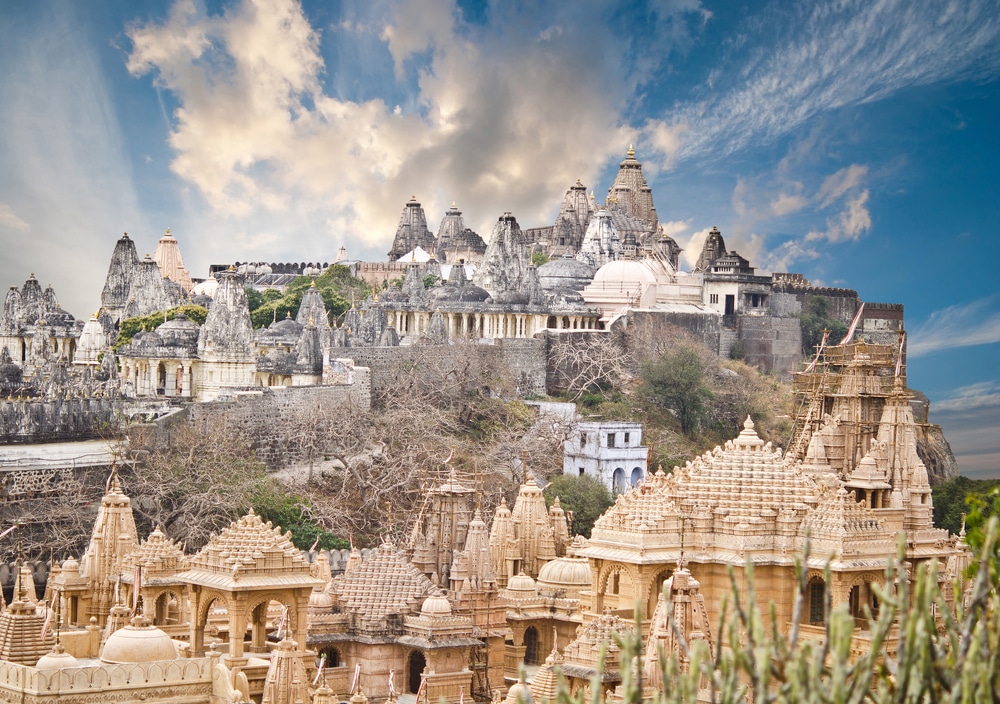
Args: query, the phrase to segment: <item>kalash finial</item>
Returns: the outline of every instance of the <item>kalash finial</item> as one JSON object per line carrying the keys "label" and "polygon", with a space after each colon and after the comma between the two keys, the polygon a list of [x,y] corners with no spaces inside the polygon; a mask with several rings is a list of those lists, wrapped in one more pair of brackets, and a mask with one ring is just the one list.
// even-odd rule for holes
{"label": "kalash finial", "polygon": [[166,235],[170,235],[171,233],[171,231],[169,227],[167,227],[166,230]]}
{"label": "kalash finial", "polygon": [[310,286],[311,288],[315,288],[316,287],[316,283],[315,280],[312,280]]}
{"label": "kalash finial", "polygon": [[628,158],[634,158],[635,154],[635,152],[632,144],[630,142],[630,145],[627,154]]}

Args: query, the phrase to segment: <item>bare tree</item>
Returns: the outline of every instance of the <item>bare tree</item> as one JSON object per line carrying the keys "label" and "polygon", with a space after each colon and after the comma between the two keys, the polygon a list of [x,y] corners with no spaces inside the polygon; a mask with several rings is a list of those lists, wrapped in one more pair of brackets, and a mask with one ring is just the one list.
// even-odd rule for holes
{"label": "bare tree", "polygon": [[190,549],[200,548],[212,534],[252,509],[254,496],[264,489],[269,481],[263,464],[237,434],[221,422],[206,422],[195,428],[187,424],[179,424],[173,428],[169,445],[157,441],[154,428],[137,427],[130,430],[127,444],[122,447],[124,465],[120,470],[124,487],[133,499],[132,504],[141,536],[159,526],[172,538],[187,544]]}
{"label": "bare tree", "polygon": [[565,388],[571,399],[578,400],[586,393],[599,393],[607,397],[611,391],[619,389],[625,381],[633,377],[634,361],[618,337],[611,333],[592,332],[576,334],[569,333],[557,336],[550,349],[549,360],[556,373],[561,388]]}

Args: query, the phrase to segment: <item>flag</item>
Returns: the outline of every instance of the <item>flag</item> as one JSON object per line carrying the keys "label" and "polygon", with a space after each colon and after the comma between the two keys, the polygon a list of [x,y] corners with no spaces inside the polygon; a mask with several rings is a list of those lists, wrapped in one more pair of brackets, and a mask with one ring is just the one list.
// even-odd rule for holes
{"label": "flag", "polygon": [[136,565],[134,569],[133,582],[133,595],[131,616],[134,616],[137,612],[141,586],[141,565]]}
{"label": "flag", "polygon": [[327,656],[325,653],[321,655],[319,669],[318,667],[317,673],[313,681],[312,685],[314,688],[317,684],[325,668],[327,660]]}
{"label": "flag", "polygon": [[817,348],[817,351],[815,357],[805,370],[805,373],[811,372],[814,369],[825,346],[829,337],[830,331],[825,330],[820,344]]}
{"label": "flag", "polygon": [[46,607],[46,617],[41,630],[40,637],[41,640],[44,641],[46,637],[47,633],[49,629],[52,617],[52,609],[47,607]]}
{"label": "flag", "polygon": [[863,301],[857,312],[847,333],[843,339],[838,345],[841,346],[848,344],[853,338],[859,323],[861,319],[865,304]]}
{"label": "flag", "polygon": [[388,690],[390,694],[396,694],[394,687],[393,681],[394,675],[394,670],[389,670],[388,686]]}
{"label": "flag", "polygon": [[460,695],[459,704],[464,704],[464,686],[460,686]]}
{"label": "flag", "polygon": [[417,704],[419,704],[421,700],[421,696],[425,690],[426,681],[426,677],[422,675],[420,684],[418,690],[415,697]]}
{"label": "flag", "polygon": [[16,523],[9,528],[1,533],[0,534],[0,539],[7,536],[8,535],[16,529],[18,528],[18,524]]}
{"label": "flag", "polygon": [[320,536],[317,536],[317,537],[312,546],[310,547],[309,552],[314,552],[319,544],[320,540]]}
{"label": "flag", "polygon": [[286,618],[288,611],[288,605],[284,606],[276,628],[276,637],[279,641],[283,639],[283,635],[285,628],[285,624]]}
{"label": "flag", "polygon": [[897,357],[897,361],[895,369],[895,376],[897,377],[901,376],[902,355],[903,349],[905,342],[906,334],[907,333],[903,332],[900,337],[899,347]]}
{"label": "flag", "polygon": [[354,676],[350,693],[353,695],[357,690],[360,674],[361,667],[361,663],[359,661],[356,665]]}

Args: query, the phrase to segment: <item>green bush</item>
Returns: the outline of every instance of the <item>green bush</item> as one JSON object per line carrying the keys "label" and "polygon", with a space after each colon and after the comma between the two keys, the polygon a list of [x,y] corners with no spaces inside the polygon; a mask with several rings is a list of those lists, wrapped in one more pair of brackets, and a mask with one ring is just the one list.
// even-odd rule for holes
{"label": "green bush", "polygon": [[613,503],[611,494],[602,482],[590,476],[561,475],[556,477],[544,488],[543,493],[547,505],[551,506],[558,495],[561,507],[567,512],[573,511],[572,533],[589,538],[594,523]]}
{"label": "green bush", "polygon": [[204,325],[208,310],[200,305],[187,304],[146,316],[130,318],[121,321],[118,335],[112,349],[116,352],[121,348],[131,343],[134,336],[143,331],[152,331],[165,322],[174,319],[178,314],[183,313],[190,320],[198,325]]}

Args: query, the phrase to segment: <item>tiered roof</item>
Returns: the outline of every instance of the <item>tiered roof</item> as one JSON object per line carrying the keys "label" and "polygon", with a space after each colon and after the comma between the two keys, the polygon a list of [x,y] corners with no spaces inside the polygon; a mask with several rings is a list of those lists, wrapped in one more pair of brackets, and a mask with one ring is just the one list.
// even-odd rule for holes
{"label": "tiered roof", "polygon": [[292,544],[290,533],[283,533],[269,522],[265,522],[252,511],[213,536],[205,547],[190,559],[190,568],[176,577],[185,581],[231,590],[244,588],[310,586],[317,584],[318,580],[312,576],[310,566],[299,549]]}
{"label": "tiered roof", "polygon": [[630,634],[634,630],[632,624],[616,615],[607,613],[590,622],[580,630],[576,638],[565,649],[563,653],[564,663],[562,667],[564,674],[571,677],[588,679],[595,674],[594,666],[598,663],[601,649],[606,647],[605,666],[601,675],[602,681],[620,681],[620,650],[611,634]]}
{"label": "tiered roof", "polygon": [[393,615],[417,614],[426,597],[441,595],[441,591],[406,558],[404,554],[392,545],[385,544],[373,550],[367,559],[331,581],[330,590],[339,604],[340,610],[355,615],[358,630],[377,631],[386,628],[386,618]]}
{"label": "tiered roof", "polygon": [[144,581],[174,574],[187,568],[187,559],[178,543],[169,539],[158,526],[125,560],[125,567],[142,566]]}

